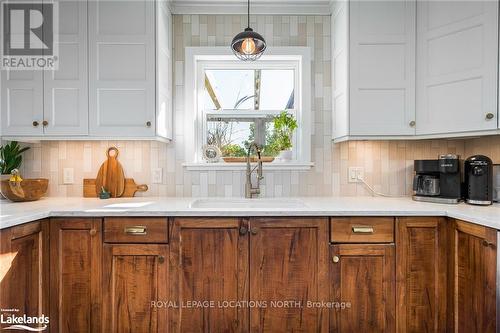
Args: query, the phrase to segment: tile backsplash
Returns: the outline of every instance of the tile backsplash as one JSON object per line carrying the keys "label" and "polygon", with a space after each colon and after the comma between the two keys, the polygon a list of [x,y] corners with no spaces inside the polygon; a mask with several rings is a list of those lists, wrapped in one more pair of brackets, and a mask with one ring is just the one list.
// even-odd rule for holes
{"label": "tile backsplash", "polygon": [[[117,146],[120,151],[119,160],[123,165],[126,177],[134,178],[137,184],[149,184],[149,191],[137,195],[152,196],[243,196],[244,171],[223,171],[189,172],[181,167],[177,169],[172,145],[158,142],[138,141],[58,141],[32,144],[30,149],[25,153],[22,171],[25,177],[49,177],[49,196],[82,196],[82,178],[95,178],[100,165],[105,159],[105,151],[110,146]],[[475,139],[406,141],[358,141],[335,144],[328,142],[330,160],[324,160],[310,171],[266,171],[264,164],[264,196],[366,196],[370,194],[363,185],[347,183],[348,166],[364,166],[366,181],[373,186],[375,190],[392,195],[410,195],[413,175],[413,159],[435,158],[441,153],[458,153],[464,158],[474,154],[483,154],[492,158],[495,163],[500,163],[500,135]],[[74,168],[75,184],[63,185],[63,168]],[[163,172],[161,184],[151,184],[153,170],[160,167]]]}
{"label": "tile backsplash", "polygon": [[[473,139],[408,141],[360,141],[335,144],[331,143],[331,93],[330,16],[279,16],[263,15],[251,17],[251,26],[265,36],[269,46],[310,46],[313,56],[311,79],[312,85],[312,123],[311,154],[315,167],[308,171],[268,171],[264,168],[263,195],[268,197],[281,196],[364,196],[370,194],[363,185],[347,183],[348,166],[364,167],[366,180],[377,191],[393,195],[410,195],[414,159],[433,158],[442,153],[457,153],[464,157],[478,153],[482,153],[491,157],[495,163],[500,163],[500,136]],[[184,51],[185,46],[228,46],[234,35],[246,28],[246,15],[173,15],[174,30],[174,141],[168,144],[144,141],[57,141],[32,144],[32,149],[25,153],[25,162],[22,170],[25,177],[49,177],[49,196],[82,196],[82,178],[95,178],[100,165],[104,161],[106,148],[114,145],[120,149],[119,159],[123,166],[127,177],[135,179],[136,183],[149,185],[150,191],[138,195],[157,196],[242,196],[244,191],[244,171],[188,171],[181,165],[185,162],[184,127],[184,87],[183,83]],[[63,168],[74,168],[75,184],[63,185]],[[161,168],[163,172],[161,184],[151,184],[153,170]]]}

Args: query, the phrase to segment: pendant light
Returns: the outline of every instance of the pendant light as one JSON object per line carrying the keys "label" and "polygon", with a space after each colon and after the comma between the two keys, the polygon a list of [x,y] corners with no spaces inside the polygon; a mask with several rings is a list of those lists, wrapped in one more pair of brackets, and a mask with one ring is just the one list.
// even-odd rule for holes
{"label": "pendant light", "polygon": [[250,0],[248,0],[248,16],[247,14],[248,23],[247,28],[242,32],[236,35],[233,39],[231,43],[231,48],[233,52],[240,60],[247,61],[254,61],[260,58],[266,48],[266,43],[263,37],[252,29],[250,26]]}

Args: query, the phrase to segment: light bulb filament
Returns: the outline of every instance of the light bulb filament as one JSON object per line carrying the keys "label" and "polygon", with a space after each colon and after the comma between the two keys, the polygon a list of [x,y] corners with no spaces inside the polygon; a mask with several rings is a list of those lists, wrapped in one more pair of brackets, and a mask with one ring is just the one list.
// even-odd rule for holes
{"label": "light bulb filament", "polygon": [[256,53],[255,52],[256,47],[253,38],[247,38],[243,40],[241,49],[243,53],[248,55]]}

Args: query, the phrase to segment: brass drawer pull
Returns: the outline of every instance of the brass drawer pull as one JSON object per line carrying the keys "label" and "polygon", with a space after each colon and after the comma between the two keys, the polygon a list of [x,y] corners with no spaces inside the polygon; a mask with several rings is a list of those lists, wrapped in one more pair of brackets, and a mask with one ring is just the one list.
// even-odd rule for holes
{"label": "brass drawer pull", "polygon": [[146,226],[129,226],[131,227],[126,227],[125,226],[124,231],[126,234],[135,235],[145,235],[147,234],[146,230]]}
{"label": "brass drawer pull", "polygon": [[371,234],[374,232],[373,227],[369,226],[353,226],[352,228],[352,232],[354,233]]}

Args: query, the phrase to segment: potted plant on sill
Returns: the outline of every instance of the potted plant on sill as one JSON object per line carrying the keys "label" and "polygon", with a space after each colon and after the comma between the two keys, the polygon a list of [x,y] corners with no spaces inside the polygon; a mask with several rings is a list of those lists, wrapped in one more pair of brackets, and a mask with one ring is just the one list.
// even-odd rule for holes
{"label": "potted plant on sill", "polygon": [[290,161],[292,158],[292,141],[293,133],[298,126],[295,117],[283,110],[279,115],[274,117],[274,122],[273,145],[275,150],[280,152],[278,153],[277,160],[282,162],[286,161]]}
{"label": "potted plant on sill", "polygon": [[10,179],[12,171],[20,168],[22,161],[22,153],[28,150],[30,147],[21,148],[16,140],[10,143],[0,147],[0,180],[6,180]]}

